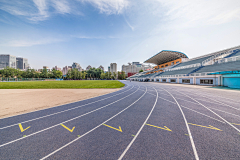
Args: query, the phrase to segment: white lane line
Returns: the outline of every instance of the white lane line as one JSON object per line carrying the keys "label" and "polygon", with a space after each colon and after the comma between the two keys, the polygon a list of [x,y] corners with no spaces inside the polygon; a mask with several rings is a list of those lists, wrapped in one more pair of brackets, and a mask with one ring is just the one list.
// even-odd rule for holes
{"label": "white lane line", "polygon": [[139,130],[138,131],[137,133],[127,147],[118,159],[119,160],[121,160],[127,152],[138,136],[147,122],[153,111],[156,105],[158,98],[158,94],[157,90],[153,87],[155,90],[157,94],[155,102],[149,114]]}
{"label": "white lane line", "polygon": [[[161,99],[162,99],[171,103],[175,104],[177,104],[173,102],[168,100],[161,97],[157,97]],[[157,96],[151,93],[147,92],[147,93],[152,95],[155,96]]]}
{"label": "white lane line", "polygon": [[84,134],[70,142],[63,146],[53,152],[42,158],[39,160],[43,160],[49,157],[59,151],[73,143],[78,140],[90,133],[96,129],[100,127],[104,124],[112,119],[126,110],[141,99],[146,93],[147,92],[147,88],[146,86],[146,90],[145,92],[140,98],[135,101],[130,105],[121,111],[105,121],[94,128],[90,130]]}
{"label": "white lane line", "polygon": [[[213,99],[210,100],[217,102],[219,104],[224,105],[222,106],[227,106],[234,109],[239,110],[240,110],[240,108],[236,108],[232,106],[221,102]],[[208,99],[209,99],[209,97],[203,96],[204,97]],[[199,98],[194,98],[197,99]],[[212,101],[211,103],[213,103]],[[201,99],[200,98],[200,100],[201,100]],[[215,104],[216,104],[216,103],[215,102]]]}
{"label": "white lane line", "polygon": [[181,107],[178,102],[175,98],[171,93],[164,89],[164,90],[170,94],[177,104],[183,116],[185,123],[185,124],[187,128],[188,133],[191,143],[195,157],[196,160],[199,160],[199,157],[194,143],[190,129],[188,123],[184,114]]}
{"label": "white lane line", "polygon": [[[231,108],[238,110],[240,110],[240,108],[235,108],[229,105],[215,100],[211,99],[213,101],[209,101],[205,99],[206,100],[202,99],[201,98],[201,97],[197,98],[194,98],[201,101],[208,102],[214,104],[225,106],[229,106]],[[185,101],[199,105],[200,104],[196,103],[186,100],[182,99],[181,100]],[[205,97],[207,96],[204,97],[209,99],[209,97]],[[218,103],[211,102],[214,101]],[[179,99],[181,98],[176,98]],[[204,98],[203,96],[202,98]]]}
{"label": "white lane line", "polygon": [[16,124],[11,125],[0,128],[1,129],[3,129],[15,126],[19,124],[20,123],[22,124],[25,123],[40,119],[51,116],[62,113],[72,110],[83,107],[84,106],[85,106],[101,101],[105,100],[110,98],[124,93],[132,89],[134,86],[133,87],[125,91],[115,95],[99,100],[89,103],[79,106],[65,110],[51,114],[40,117],[33,119],[21,122],[16,123]]}
{"label": "white lane line", "polygon": [[[231,126],[232,127],[239,132],[240,132],[240,130],[234,126],[229,122],[213,111],[204,105],[193,98],[192,98],[189,96],[185,94],[180,92],[180,93],[185,95],[193,100],[198,103],[205,108],[216,115],[221,119]],[[178,91],[177,90],[177,92],[178,92]]]}
{"label": "white lane line", "polygon": [[189,108],[185,107],[182,105],[181,104],[182,107],[197,113],[205,116],[220,122],[222,123],[226,123],[224,122],[219,120],[204,114]]}
{"label": "white lane line", "polygon": [[223,112],[227,114],[233,115],[239,117],[240,117],[239,115],[234,114],[224,111],[210,107],[209,108],[222,112]]}
{"label": "white lane line", "polygon": [[[0,120],[14,117],[27,114],[31,113],[45,110],[50,109],[57,107],[63,106],[64,105],[71,104],[83,101],[88,100],[95,98],[97,97],[93,97],[91,98],[82,100],[73,102],[60,105],[49,108],[41,109],[42,110],[33,111],[26,113],[24,113],[16,115],[9,117],[1,118]],[[121,90],[117,91],[116,92],[118,92],[129,87],[131,85],[127,85],[125,88],[125,85],[122,89],[121,87]],[[104,96],[110,94],[115,93],[115,92],[111,92],[113,93],[110,93],[102,95],[100,96]]]}
{"label": "white lane line", "polygon": [[[205,96],[211,96],[215,98],[218,97],[222,99],[227,99],[232,100],[228,102],[239,104],[240,102],[240,101],[237,101],[233,99],[225,97],[215,95],[211,94],[206,94],[204,93]],[[199,95],[201,96],[204,94],[197,93],[189,92],[187,93]],[[184,92],[185,92],[185,91],[184,90]]]}
{"label": "white lane line", "polygon": [[98,110],[102,109],[119,101],[128,97],[133,94],[137,92],[140,87],[136,90],[136,91],[130,94],[129,95],[122,98],[109,104],[94,110],[86,113],[82,115],[76,117],[60,123],[55,125],[39,131],[28,135],[24,137],[22,137],[18,139],[8,142],[4,144],[0,145],[0,148],[7,145],[23,139],[34,135],[42,132],[55,127],[60,125],[64,123],[66,123],[79,118],[94,112]]}

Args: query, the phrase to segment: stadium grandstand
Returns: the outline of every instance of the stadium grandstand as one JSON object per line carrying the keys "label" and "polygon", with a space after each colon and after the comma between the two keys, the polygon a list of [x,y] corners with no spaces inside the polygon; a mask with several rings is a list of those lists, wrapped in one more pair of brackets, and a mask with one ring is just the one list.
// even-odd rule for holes
{"label": "stadium grandstand", "polygon": [[195,58],[189,59],[187,55],[181,52],[166,50],[162,51],[145,61],[144,63],[152,63],[156,65],[153,70],[149,71],[145,71],[134,75],[128,78],[128,80],[130,79],[133,81],[141,81],[146,82],[150,81],[154,82],[171,83],[193,84],[198,85],[224,86],[232,88],[240,88],[240,46],[235,47],[208,54]]}

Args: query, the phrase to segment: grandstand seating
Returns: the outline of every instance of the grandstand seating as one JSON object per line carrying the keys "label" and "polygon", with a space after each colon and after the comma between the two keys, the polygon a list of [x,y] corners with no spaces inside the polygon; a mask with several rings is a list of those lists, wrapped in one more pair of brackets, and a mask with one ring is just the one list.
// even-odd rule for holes
{"label": "grandstand seating", "polygon": [[232,57],[235,56],[240,56],[240,50],[237,51],[225,57],[226,58]]}
{"label": "grandstand seating", "polygon": [[194,73],[212,72],[224,71],[228,71],[239,70],[240,68],[240,61],[234,61],[232,62],[222,63],[211,65],[206,66],[195,72]]}
{"label": "grandstand seating", "polygon": [[161,74],[161,76],[164,75],[172,75],[183,74],[187,74],[194,70],[195,69],[200,68],[198,67],[191,67],[193,68],[188,68],[179,70],[167,71]]}
{"label": "grandstand seating", "polygon": [[183,66],[190,65],[198,63],[203,63],[201,62],[211,57],[213,55],[202,58],[194,60],[192,60],[185,62],[180,63],[177,67],[182,67]]}

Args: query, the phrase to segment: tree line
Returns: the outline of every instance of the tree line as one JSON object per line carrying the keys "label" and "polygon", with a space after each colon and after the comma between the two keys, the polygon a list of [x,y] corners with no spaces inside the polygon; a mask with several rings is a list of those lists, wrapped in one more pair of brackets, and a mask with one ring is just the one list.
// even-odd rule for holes
{"label": "tree line", "polygon": [[16,69],[8,67],[1,70],[0,71],[0,77],[5,78],[62,78],[62,72],[57,70],[53,69],[50,71],[49,71],[46,69],[42,69],[41,72],[37,71],[34,69],[30,69],[24,70]]}
{"label": "tree line", "polygon": [[77,71],[79,70],[75,68],[68,71],[65,77],[64,78],[62,72],[57,70],[53,69],[50,71],[46,69],[42,69],[40,72],[33,69],[21,70],[8,67],[1,70],[0,71],[0,77],[5,78],[61,78],[74,80],[89,79],[114,79],[112,80],[118,79],[122,80],[126,78],[125,76],[125,72],[116,72],[118,73],[113,72],[113,75],[111,72],[107,72],[105,73],[100,69],[92,68],[87,71]]}
{"label": "tree line", "polygon": [[119,72],[117,73],[113,72],[113,74],[110,72],[103,73],[105,72],[98,68],[96,69],[97,68],[92,68],[86,71],[78,71],[78,69],[74,68],[76,69],[72,69],[67,72],[66,77],[63,78],[66,79],[71,79],[75,80],[82,79],[113,79],[113,80],[118,79],[122,80],[126,78],[125,76],[125,72]]}

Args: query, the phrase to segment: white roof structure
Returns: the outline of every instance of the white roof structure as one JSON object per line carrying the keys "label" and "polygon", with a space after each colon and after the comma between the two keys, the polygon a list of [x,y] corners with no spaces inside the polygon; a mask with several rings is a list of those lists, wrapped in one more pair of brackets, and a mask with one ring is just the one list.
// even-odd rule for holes
{"label": "white roof structure", "polygon": [[159,65],[175,60],[181,58],[187,58],[189,57],[185,54],[177,51],[164,50],[155,55],[150,58],[143,63],[153,63],[157,65]]}

